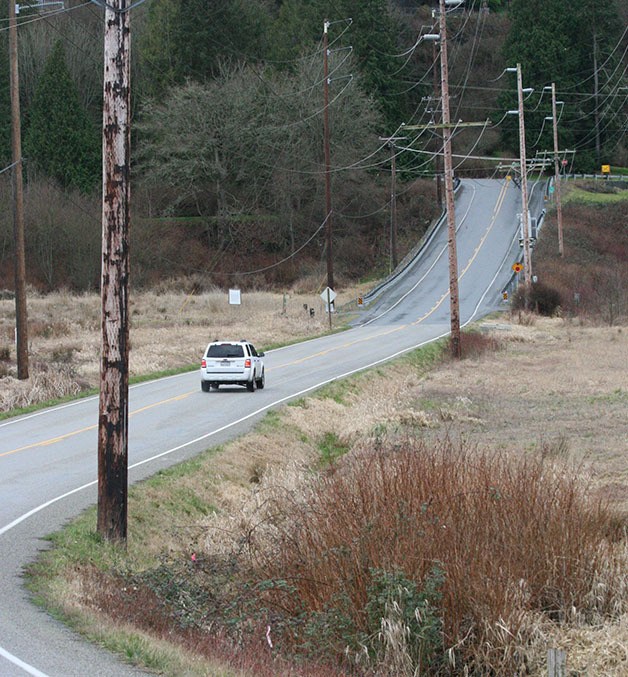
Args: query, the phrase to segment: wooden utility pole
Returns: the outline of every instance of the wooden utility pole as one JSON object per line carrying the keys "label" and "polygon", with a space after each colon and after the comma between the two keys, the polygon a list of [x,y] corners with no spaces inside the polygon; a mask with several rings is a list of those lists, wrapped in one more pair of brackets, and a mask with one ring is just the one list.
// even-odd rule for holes
{"label": "wooden utility pole", "polygon": [[329,21],[325,18],[324,23],[323,43],[324,65],[324,139],[325,177],[326,217],[326,252],[327,274],[327,285],[330,289],[334,289],[332,238],[332,216],[331,193],[331,169],[330,150],[329,127],[329,70],[328,59],[329,55],[328,40],[328,35]]}
{"label": "wooden utility pole", "polygon": [[390,224],[390,265],[391,271],[397,268],[398,262],[397,239],[397,219],[396,196],[396,158],[395,141],[407,139],[404,137],[399,137],[393,136],[391,137],[379,137],[379,141],[386,141],[391,149],[391,201]]}
{"label": "wooden utility pole", "polygon": [[98,436],[98,532],[104,539],[126,543],[127,530],[128,460],[128,378],[129,344],[128,307],[129,280],[130,122],[130,17],[126,0],[110,0],[105,9],[103,132],[102,283],[101,293],[102,313],[100,388]]}
{"label": "wooden utility pole", "polygon": [[520,155],[521,187],[522,203],[522,215],[521,215],[523,231],[524,275],[524,280],[526,288],[526,308],[527,310],[530,289],[532,280],[531,263],[529,214],[528,203],[527,174],[527,168],[526,149],[523,96],[524,92],[522,84],[522,78],[521,65],[517,64],[516,68],[517,78],[518,104]]}
{"label": "wooden utility pole", "polygon": [[[436,64],[438,55],[436,41],[432,42],[433,53],[434,97],[434,103],[433,118],[435,123],[439,123],[437,112],[437,103],[440,98],[438,69]],[[437,152],[435,156],[435,167],[436,193],[438,208],[442,211],[443,204],[442,189],[441,164],[441,153]]]}
{"label": "wooden utility pole", "polygon": [[594,86],[594,118],[595,140],[596,159],[598,167],[601,161],[601,149],[600,126],[600,114],[599,91],[599,77],[597,55],[597,35],[594,30],[593,37],[593,64]]}
{"label": "wooden utility pole", "polygon": [[555,189],[557,213],[558,235],[558,240],[559,254],[562,258],[564,254],[563,237],[563,230],[562,213],[560,175],[557,119],[557,108],[555,82],[551,86],[552,96],[552,108],[553,130],[554,156],[555,182]]}
{"label": "wooden utility pole", "polygon": [[449,275],[451,342],[452,357],[459,359],[461,355],[461,345],[459,307],[458,273],[456,239],[456,227],[454,201],[453,176],[453,167],[451,145],[451,135],[449,102],[447,48],[446,21],[446,5],[445,0],[440,0],[440,9],[439,16],[441,76],[442,110],[443,143],[445,192],[448,227]]}
{"label": "wooden utility pole", "polygon": [[396,269],[398,264],[397,245],[397,220],[396,197],[396,154],[394,144],[394,142],[391,142],[391,236],[390,240],[391,258],[391,264],[392,270]]}
{"label": "wooden utility pole", "polygon": [[25,246],[24,227],[23,188],[23,176],[19,90],[18,45],[17,32],[16,9],[15,0],[9,0],[9,41],[12,141],[14,226],[15,256],[15,295],[16,317],[16,348],[18,379],[24,380],[29,378],[26,290]]}

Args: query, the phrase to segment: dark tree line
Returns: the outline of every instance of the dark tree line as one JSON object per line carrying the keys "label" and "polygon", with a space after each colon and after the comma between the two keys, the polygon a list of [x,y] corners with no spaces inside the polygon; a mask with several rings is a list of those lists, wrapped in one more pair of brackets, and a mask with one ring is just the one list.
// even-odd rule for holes
{"label": "dark tree line", "polygon": [[[264,267],[299,250],[324,219],[322,120],[323,19],[330,20],[330,104],[335,240],[345,274],[363,275],[388,265],[390,150],[379,137],[404,134],[409,151],[397,151],[401,245],[409,247],[432,217],[434,160],[425,152],[438,150],[438,139],[429,134],[399,132],[401,123],[425,123],[439,114],[434,89],[435,52],[429,43],[416,43],[419,35],[432,27],[435,1],[405,0],[152,0],[133,9],[133,140],[134,212],[146,233],[164,228],[158,219],[187,218],[190,225],[178,234],[199,243],[203,253],[188,272],[229,273]],[[573,170],[592,171],[601,163],[628,164],[625,134],[626,104],[626,8],[615,0],[600,3],[593,0],[470,0],[449,18],[451,110],[456,119],[487,122],[486,129],[459,131],[454,138],[454,152],[473,156],[456,162],[457,173],[490,174],[496,165],[481,158],[515,153],[518,146],[516,119],[502,119],[517,98],[513,76],[501,76],[504,68],[521,62],[525,85],[537,89],[526,115],[528,155],[552,148],[549,94],[539,98],[544,86],[554,82],[563,105],[559,130],[561,147],[575,150]],[[40,204],[30,210],[29,247],[41,257],[72,256],[70,247],[55,255],[55,237],[41,241],[47,222],[68,233],[57,221],[65,210],[74,223],[89,203],[96,211],[83,225],[90,241],[97,237],[101,141],[102,15],[96,5],[81,7],[76,3],[71,12],[26,23],[19,27],[23,142],[26,174],[32,200],[54,188],[63,195],[50,201],[49,218]],[[7,32],[0,31],[0,159],[5,167],[10,161],[10,109]],[[10,220],[7,209],[0,223],[0,275],[10,262]],[[157,259],[142,264],[180,274],[187,269],[175,252],[163,252]],[[40,277],[47,287],[71,283],[74,275],[48,263]],[[317,238],[301,253],[314,269],[323,256],[323,243]],[[84,271],[75,284],[90,285],[98,277]],[[237,249],[245,233],[252,251]],[[25,9],[20,20],[37,18]]]}

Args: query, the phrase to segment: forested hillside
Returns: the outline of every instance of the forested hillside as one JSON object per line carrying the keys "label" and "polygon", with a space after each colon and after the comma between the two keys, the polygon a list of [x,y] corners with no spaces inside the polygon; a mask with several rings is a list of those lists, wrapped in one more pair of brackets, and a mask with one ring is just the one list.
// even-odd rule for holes
{"label": "forested hillside", "polygon": [[[324,278],[326,205],[323,133],[324,101],[323,23],[328,20],[330,141],[334,260],[339,281],[386,273],[391,265],[392,154],[396,164],[395,187],[399,259],[413,246],[440,209],[437,198],[439,136],[426,126],[440,120],[438,44],[422,37],[439,31],[434,0],[148,0],[132,8],[132,285],[145,286],[170,277],[193,277],[195,284],[290,285],[306,277],[315,284]],[[616,0],[601,3],[588,0],[471,0],[447,14],[451,119],[463,123],[453,133],[454,164],[457,176],[500,176],[509,168],[519,149],[517,118],[506,113],[516,107],[516,76],[503,70],[521,63],[524,86],[535,88],[525,102],[527,154],[532,158],[553,151],[550,93],[545,88],[555,82],[559,106],[559,143],[571,171],[598,171],[601,164],[628,166],[627,120],[627,5]],[[78,290],[98,288],[100,273],[100,175],[103,45],[103,15],[99,5],[70,0],[62,11],[20,7],[18,34],[24,165],[28,282],[43,290],[67,287]],[[6,8],[0,9],[0,170],[10,165],[10,99]],[[10,171],[0,173],[0,286],[12,288],[13,260]]]}

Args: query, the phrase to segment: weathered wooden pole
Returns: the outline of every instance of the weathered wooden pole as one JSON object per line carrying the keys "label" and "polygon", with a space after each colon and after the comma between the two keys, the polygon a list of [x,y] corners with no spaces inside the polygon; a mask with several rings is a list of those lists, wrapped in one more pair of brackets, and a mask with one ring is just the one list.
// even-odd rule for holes
{"label": "weathered wooden pole", "polygon": [[454,175],[451,145],[451,126],[449,102],[446,17],[446,0],[440,0],[439,27],[440,32],[441,66],[442,121],[443,125],[443,154],[445,189],[448,230],[449,280],[450,309],[451,349],[452,356],[458,360],[461,356],[461,332],[460,327],[458,271],[456,235],[456,228],[453,181]]}
{"label": "weathered wooden pole", "polygon": [[128,439],[128,378],[129,344],[128,307],[129,278],[130,126],[130,21],[127,0],[110,0],[105,9],[103,132],[103,161],[101,329],[101,354],[98,438],[98,533],[107,540],[126,543],[127,531]]}
{"label": "weathered wooden pole", "polygon": [[332,243],[332,223],[331,178],[330,140],[329,121],[329,70],[328,59],[329,55],[328,36],[329,21],[326,18],[324,22],[323,43],[324,69],[323,77],[324,107],[323,115],[324,131],[325,184],[326,208],[326,253],[327,275],[327,285],[330,289],[334,288],[333,258]]}
{"label": "weathered wooden pole", "polygon": [[23,190],[23,178],[19,89],[18,44],[15,0],[9,0],[9,44],[12,133],[13,187],[15,260],[15,296],[16,318],[16,346],[18,379],[24,380],[29,378],[26,291],[25,242],[24,227]]}
{"label": "weathered wooden pole", "polygon": [[564,254],[562,208],[560,177],[559,156],[557,117],[557,107],[555,83],[551,83],[552,103],[553,137],[554,149],[555,187],[557,216],[558,236],[558,244],[559,254],[562,258]]}

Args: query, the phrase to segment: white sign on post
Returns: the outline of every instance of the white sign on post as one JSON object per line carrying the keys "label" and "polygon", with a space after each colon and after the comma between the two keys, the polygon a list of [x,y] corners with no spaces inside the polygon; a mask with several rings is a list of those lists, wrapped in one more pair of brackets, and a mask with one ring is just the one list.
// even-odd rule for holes
{"label": "white sign on post", "polygon": [[328,286],[320,295],[321,299],[324,301],[325,305],[326,312],[330,312],[329,306],[331,306],[331,312],[335,312],[335,306],[334,301],[337,295],[335,291]]}
{"label": "white sign on post", "polygon": [[241,291],[238,289],[229,289],[229,305],[241,305]]}

